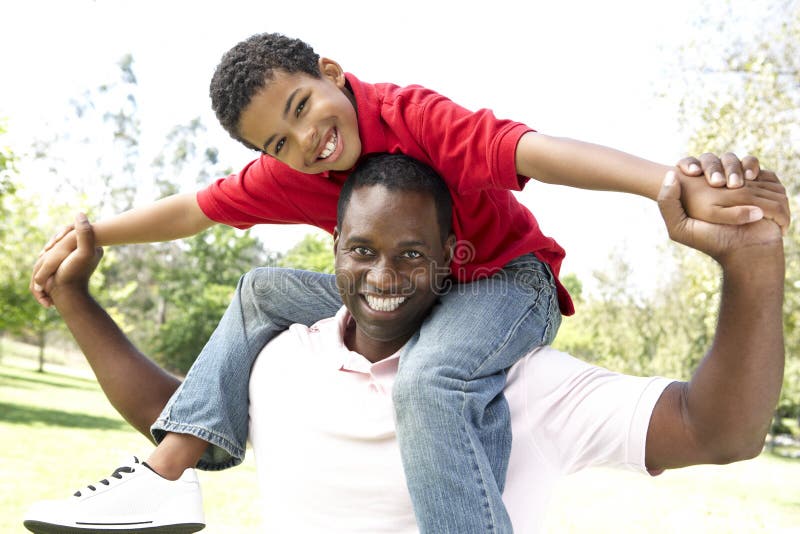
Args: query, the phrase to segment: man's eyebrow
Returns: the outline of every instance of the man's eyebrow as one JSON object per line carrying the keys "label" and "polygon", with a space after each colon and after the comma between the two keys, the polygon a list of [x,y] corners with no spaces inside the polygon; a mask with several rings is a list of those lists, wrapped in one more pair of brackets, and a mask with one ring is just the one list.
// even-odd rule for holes
{"label": "man's eyebrow", "polygon": [[[297,88],[290,94],[286,102],[283,113],[283,118],[286,119],[290,109],[292,108],[292,104],[295,97],[301,90],[301,88]],[[266,153],[269,146],[275,138],[275,135],[271,135],[263,144],[262,148]]]}
{"label": "man's eyebrow", "polygon": [[427,242],[420,240],[406,240],[397,244],[401,247],[414,247],[431,248]]}

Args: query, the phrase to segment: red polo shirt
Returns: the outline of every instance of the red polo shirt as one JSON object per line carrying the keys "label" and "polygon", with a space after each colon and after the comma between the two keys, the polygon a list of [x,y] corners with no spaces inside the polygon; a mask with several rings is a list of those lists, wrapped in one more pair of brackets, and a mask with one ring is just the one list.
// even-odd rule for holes
{"label": "red polo shirt", "polygon": [[[435,92],[420,86],[401,87],[391,84],[367,84],[348,73],[347,80],[356,100],[362,156],[373,153],[402,153],[428,164],[440,174],[449,187],[453,201],[453,229],[459,243],[452,269],[453,276],[462,283],[493,274],[509,261],[529,251],[550,265],[557,279],[565,251],[552,239],[542,234],[533,215],[511,192],[520,190],[529,179],[515,173],[515,150],[520,137],[531,129],[523,124],[496,118],[490,110],[469,111]],[[339,191],[349,172],[329,172],[313,175],[298,172],[269,156],[264,155],[250,163],[240,172],[218,180],[197,194],[198,205],[210,219],[242,229],[264,223],[283,224],[298,223],[314,225],[332,234],[335,224]],[[557,280],[560,309],[567,316],[574,312],[572,301],[562,284]]]}

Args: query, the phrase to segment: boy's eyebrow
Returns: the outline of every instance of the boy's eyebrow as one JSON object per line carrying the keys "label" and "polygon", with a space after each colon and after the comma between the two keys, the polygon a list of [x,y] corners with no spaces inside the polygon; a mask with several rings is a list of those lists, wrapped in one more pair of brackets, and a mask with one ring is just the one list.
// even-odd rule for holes
{"label": "boy's eyebrow", "polygon": [[[301,88],[297,88],[290,94],[285,105],[283,113],[283,119],[286,119],[290,109],[291,109],[293,100],[297,94],[297,93],[301,91]],[[272,135],[265,141],[262,147],[263,151],[267,152],[268,146],[271,144],[275,137],[275,135]]]}
{"label": "boy's eyebrow", "polygon": [[292,92],[287,100],[284,110],[283,114],[283,118],[286,119],[290,109],[292,106],[292,102],[296,94],[301,91],[301,88],[297,88]]}

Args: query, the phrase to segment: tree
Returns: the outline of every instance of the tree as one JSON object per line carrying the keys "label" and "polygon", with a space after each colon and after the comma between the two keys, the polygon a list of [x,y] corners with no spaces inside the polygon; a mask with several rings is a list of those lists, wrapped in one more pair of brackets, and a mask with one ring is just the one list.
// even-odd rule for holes
{"label": "tree", "polygon": [[[687,87],[704,87],[704,92],[685,92],[680,102],[680,114],[683,123],[692,133],[689,142],[689,153],[737,151],[740,155],[748,152],[758,155],[763,166],[777,171],[790,192],[793,209],[797,207],[796,196],[800,189],[800,155],[796,149],[800,140],[800,0],[775,0],[758,4],[761,20],[737,20],[738,13],[730,2],[725,10],[714,6],[705,6],[704,12],[716,14],[699,20],[697,30],[698,42],[680,57]],[[800,277],[800,230],[795,222],[785,239],[787,267],[784,327],[786,335],[787,363],[779,410],[800,417],[800,287],[796,282]],[[754,32],[714,31],[718,29],[737,27],[738,23],[759,30]],[[701,56],[693,52],[698,48],[705,51]]]}
{"label": "tree", "polygon": [[40,204],[34,199],[30,199],[15,194],[9,203],[4,216],[4,236],[3,253],[0,257],[0,331],[21,335],[35,344],[38,348],[38,371],[44,372],[45,352],[49,332],[60,324],[59,317],[53,308],[45,309],[37,303],[28,290],[30,275],[29,266],[33,265],[36,250],[30,247],[31,240],[40,243],[45,243],[46,235],[38,222],[41,218]]}
{"label": "tree", "polygon": [[277,260],[277,266],[308,270],[324,273],[334,273],[334,261],[332,240],[330,236],[322,236],[318,234],[307,234],[304,238]]}
{"label": "tree", "polygon": [[[53,185],[52,198],[40,201],[40,205],[70,204],[69,211],[14,213],[15,218],[30,226],[14,223],[14,242],[22,255],[40,249],[47,236],[33,229],[59,227],[70,220],[78,205],[94,220],[116,214],[140,203],[195,187],[212,175],[222,175],[230,172],[217,166],[217,151],[204,136],[205,128],[198,118],[176,126],[168,135],[159,154],[152,161],[140,152],[141,128],[137,103],[137,89],[132,57],[128,54],[118,64],[118,77],[91,90],[72,100],[72,113],[50,139],[39,139],[29,160],[39,163],[30,173],[43,172],[51,175]],[[266,261],[269,255],[254,237],[227,227],[216,227],[188,240],[163,243],[110,247],[94,278],[100,286],[95,292],[98,299],[135,342],[154,354],[171,369],[184,373],[214,327],[227,304],[238,277],[249,269]],[[27,312],[44,312],[27,291],[28,266],[33,265],[34,257],[4,255],[2,273],[24,274],[24,286],[19,277],[12,278],[4,289],[10,298],[3,301],[26,313],[24,321],[15,319],[15,324],[42,325],[41,333],[61,322],[48,322],[53,315],[49,311],[38,320]]]}

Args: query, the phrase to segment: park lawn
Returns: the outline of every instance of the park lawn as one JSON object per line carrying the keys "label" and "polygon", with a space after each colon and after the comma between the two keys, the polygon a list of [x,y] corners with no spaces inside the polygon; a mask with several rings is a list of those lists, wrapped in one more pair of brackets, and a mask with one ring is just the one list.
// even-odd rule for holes
{"label": "park lawn", "polygon": [[[655,478],[617,470],[593,469],[569,477],[559,486],[546,521],[547,532],[752,533],[800,532],[800,461],[766,456],[729,466],[702,466],[669,472]],[[110,406],[94,380],[50,365],[45,374],[35,373],[33,361],[6,353],[0,365],[0,436],[4,437],[5,450],[0,457],[0,533],[26,532],[20,522],[29,503],[42,498],[63,498],[82,486],[108,476],[121,459],[133,454],[146,455],[152,446],[126,424]],[[251,453],[241,467],[217,473],[200,473],[203,486],[208,533],[255,533],[260,519],[254,461]]]}

